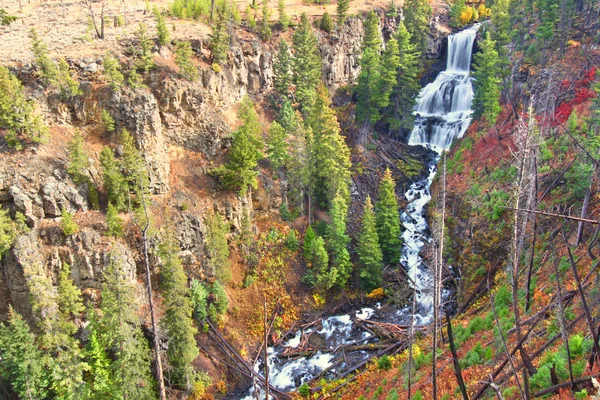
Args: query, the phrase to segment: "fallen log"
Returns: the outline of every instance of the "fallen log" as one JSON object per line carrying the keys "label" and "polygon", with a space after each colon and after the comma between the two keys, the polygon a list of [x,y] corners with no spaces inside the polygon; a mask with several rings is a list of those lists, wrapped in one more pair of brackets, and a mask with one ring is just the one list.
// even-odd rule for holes
{"label": "fallen log", "polygon": [[[557,392],[559,390],[563,388],[567,388],[571,387],[571,381],[561,383],[534,393],[534,397],[541,397],[551,393]],[[576,385],[590,381],[593,378],[600,376],[600,374],[595,374],[588,376],[584,377],[574,380],[574,384]]]}

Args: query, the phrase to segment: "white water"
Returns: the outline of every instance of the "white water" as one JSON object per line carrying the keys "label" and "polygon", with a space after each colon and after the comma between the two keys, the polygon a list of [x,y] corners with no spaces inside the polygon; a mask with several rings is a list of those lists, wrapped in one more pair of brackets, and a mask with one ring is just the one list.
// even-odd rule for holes
{"label": "white water", "polygon": [[[473,92],[470,74],[470,67],[473,44],[479,24],[448,37],[448,53],[446,70],[441,72],[434,81],[423,88],[420,93],[415,108],[416,121],[408,141],[409,145],[424,145],[440,154],[449,148],[455,139],[462,137],[471,122]],[[416,292],[416,302],[418,307],[415,323],[420,324],[427,324],[431,319],[433,308],[433,298],[432,294],[433,280],[428,266],[424,265],[420,253],[424,245],[430,241],[428,225],[424,213],[425,208],[431,199],[430,187],[436,173],[436,164],[430,166],[427,178],[412,184],[405,195],[409,203],[401,217],[402,223],[405,229],[403,233],[404,244],[401,257],[401,263],[406,269],[415,286]]]}
{"label": "white water", "polygon": [[[453,141],[463,135],[471,120],[471,103],[473,94],[469,72],[472,48],[478,25],[449,37],[447,68],[437,76],[436,80],[422,89],[415,108],[416,119],[414,128],[409,139],[409,145],[425,145],[439,154],[450,147]],[[422,247],[430,240],[427,222],[424,215],[424,209],[431,199],[430,188],[436,172],[436,165],[431,164],[427,178],[413,184],[405,194],[409,204],[400,218],[405,229],[403,234],[404,244],[400,261],[408,271],[411,278],[416,283],[418,308],[416,318],[416,324],[424,324],[430,321],[433,304],[431,293],[432,279],[428,268],[423,264],[420,254]],[[334,364],[339,358],[339,354],[316,352],[313,356],[288,359],[282,355],[285,348],[297,348],[301,342],[303,331],[297,331],[296,335],[280,346],[268,348],[267,360],[271,385],[283,391],[292,391],[303,383],[309,381]],[[311,334],[320,336],[325,348],[331,348],[357,340],[369,338],[371,334],[358,328],[349,314],[324,318],[320,327],[307,328],[303,335]],[[366,319],[377,318],[392,321],[405,321],[410,312],[409,308],[383,314],[378,305],[377,309],[365,308],[353,312],[355,319]],[[244,400],[251,400],[257,397],[264,399],[265,395],[260,387],[258,397],[252,388]],[[253,368],[262,375],[263,362],[259,361]],[[364,359],[368,356],[363,352],[359,352],[355,357]],[[337,368],[344,368],[342,364]]]}

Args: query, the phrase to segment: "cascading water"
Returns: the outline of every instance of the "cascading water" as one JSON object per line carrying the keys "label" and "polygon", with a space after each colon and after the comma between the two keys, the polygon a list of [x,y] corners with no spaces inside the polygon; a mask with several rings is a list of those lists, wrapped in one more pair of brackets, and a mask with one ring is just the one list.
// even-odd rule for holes
{"label": "cascading water", "polygon": [[[439,154],[449,148],[455,139],[462,137],[471,122],[471,106],[473,95],[470,73],[471,58],[473,45],[479,24],[450,36],[449,36],[446,70],[441,72],[433,82],[424,87],[419,95],[415,109],[416,118],[414,127],[409,138],[409,145],[422,145],[430,148]],[[436,173],[436,163],[430,166],[428,177],[411,185],[405,196],[409,203],[401,217],[402,222],[405,229],[403,233],[404,245],[402,250],[401,263],[406,269],[415,286],[418,309],[415,323],[422,324],[430,321],[433,309],[432,278],[430,271],[423,263],[420,253],[422,248],[430,239],[428,235],[428,225],[424,215],[424,209],[431,199],[430,187]]]}
{"label": "cascading water", "polygon": [[[271,385],[283,391],[294,390],[304,382],[312,380],[328,369],[330,374],[347,366],[346,362],[355,363],[369,356],[364,350],[340,355],[336,350],[343,344],[376,342],[377,338],[357,326],[351,317],[397,323],[408,321],[411,309],[386,309],[377,307],[377,309],[365,308],[347,314],[323,318],[321,325],[299,331],[284,344],[268,348],[267,361]],[[430,148],[439,154],[450,147],[453,141],[463,135],[471,120],[471,104],[473,93],[469,72],[473,42],[479,25],[475,26],[448,37],[448,49],[447,68],[437,76],[436,80],[422,89],[415,108],[416,119],[414,128],[409,139],[409,145],[422,145]],[[433,305],[431,274],[420,258],[420,251],[429,239],[427,222],[424,215],[424,208],[431,199],[430,188],[436,172],[435,163],[430,165],[428,177],[413,184],[405,194],[410,203],[400,218],[405,229],[403,234],[404,244],[400,261],[407,270],[416,287],[416,299],[419,308],[415,320],[416,325],[430,322]],[[319,347],[330,350],[317,352],[310,356],[289,358],[286,354],[299,346],[302,337],[316,336],[320,342]],[[245,399],[264,398],[264,392],[258,387],[259,394],[252,389]],[[253,367],[257,373],[262,373],[265,360],[261,360]]]}

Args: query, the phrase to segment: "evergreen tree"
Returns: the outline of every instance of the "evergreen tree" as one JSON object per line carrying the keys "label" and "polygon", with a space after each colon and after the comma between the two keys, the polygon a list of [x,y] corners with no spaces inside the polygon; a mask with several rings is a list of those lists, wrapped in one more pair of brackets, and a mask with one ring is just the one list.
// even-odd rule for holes
{"label": "evergreen tree", "polygon": [[314,242],[311,248],[311,254],[310,259],[311,271],[309,274],[308,282],[316,285],[318,289],[324,292],[334,286],[337,279],[337,269],[329,269],[329,256],[326,249],[324,240],[321,236],[317,236],[314,240]]}
{"label": "evergreen tree", "polygon": [[[331,256],[331,267],[325,279],[328,284],[324,286],[329,286],[329,283],[334,284],[340,287],[344,287],[352,271],[352,266],[348,249],[350,238],[346,233],[347,227],[347,214],[348,210],[347,201],[340,193],[333,200],[329,215],[330,217],[330,222],[327,245]],[[329,290],[329,287],[324,288]]]}
{"label": "evergreen tree", "polygon": [[278,6],[279,22],[283,31],[287,31],[289,27],[290,23],[290,21],[289,17],[286,12],[286,8],[284,0],[278,0]]}
{"label": "evergreen tree", "polygon": [[165,313],[161,321],[166,331],[168,343],[167,354],[168,365],[171,369],[171,378],[175,384],[189,391],[193,388],[194,379],[193,360],[198,356],[198,350],[194,336],[197,332],[193,325],[192,314],[193,310],[191,301],[188,295],[187,278],[179,254],[180,249],[171,235],[167,235],[166,239],[159,247],[159,255],[162,260],[160,277],[165,309]]}
{"label": "evergreen tree", "polygon": [[276,91],[284,98],[289,97],[290,92],[290,88],[292,84],[292,58],[290,53],[288,44],[282,38],[278,45],[278,51],[273,67],[274,74],[273,81],[273,85]]}
{"label": "evergreen tree", "polygon": [[231,277],[229,258],[230,253],[227,239],[227,235],[230,230],[230,225],[224,221],[220,213],[206,215],[205,220],[207,231],[205,239],[206,243],[207,263],[208,270],[220,281],[226,283],[230,281]]}
{"label": "evergreen tree", "polygon": [[29,141],[35,143],[39,143],[44,137],[47,132],[47,128],[43,123],[42,119],[34,114],[33,102],[27,100],[25,96],[22,84],[6,67],[0,65],[0,129],[5,131],[4,139],[9,146],[18,150],[22,149],[22,141]]}
{"label": "evergreen tree", "polygon": [[397,80],[397,72],[400,65],[400,60],[398,44],[395,38],[392,38],[387,42],[386,47],[381,56],[378,90],[377,106],[381,109],[386,108],[389,104],[391,95]]}
{"label": "evergreen tree", "polygon": [[390,170],[386,169],[383,177],[380,182],[379,189],[379,199],[375,206],[376,224],[380,247],[383,255],[383,259],[386,264],[395,264],[399,262],[401,241],[400,222],[397,199],[395,193],[395,183],[392,177]]}
{"label": "evergreen tree", "polygon": [[119,254],[112,254],[110,262],[104,272],[104,280],[101,305],[102,317],[100,321],[101,331],[101,342],[112,353],[114,361],[110,364],[111,382],[111,393],[114,398],[121,398],[147,400],[156,399],[154,388],[155,382],[150,371],[151,356],[148,344],[140,328],[140,320],[138,314],[139,305],[135,295],[136,289],[130,275],[125,270],[119,261],[123,256]]}
{"label": "evergreen tree", "polygon": [[64,234],[67,236],[73,235],[79,231],[79,227],[74,218],[73,214],[67,211],[63,207],[61,214],[62,217],[60,222],[60,226]]}
{"label": "evergreen tree", "polygon": [[106,131],[106,132],[110,133],[115,132],[116,128],[114,119],[111,115],[107,110],[103,109],[101,115],[102,122]]}
{"label": "evergreen tree", "polygon": [[47,397],[50,384],[50,378],[44,364],[44,356],[37,346],[35,336],[21,316],[9,305],[8,321],[6,325],[0,323],[0,377],[7,382],[20,399],[42,399]]}
{"label": "evergreen tree", "polygon": [[315,189],[316,198],[324,205],[328,207],[332,202],[337,193],[347,204],[350,198],[349,185],[351,176],[350,167],[351,169],[350,152],[343,138],[340,134],[340,127],[334,111],[330,107],[331,102],[325,87],[321,84],[314,103],[310,109],[306,122],[315,137],[309,147],[311,174],[311,184]]}
{"label": "evergreen tree", "polygon": [[152,41],[147,34],[147,27],[143,22],[139,24],[138,29],[135,33],[135,35],[137,42],[137,46],[133,48],[133,51],[135,59],[135,68],[139,71],[147,72],[154,68],[155,66],[152,53],[152,49],[154,45]]}
{"label": "evergreen tree", "polygon": [[461,27],[465,24],[461,21],[461,16],[467,7],[465,0],[455,0],[451,7],[449,11],[450,23],[451,27],[457,28]]}
{"label": "evergreen tree", "polygon": [[111,377],[110,373],[111,367],[111,361],[100,341],[99,334],[99,326],[95,312],[92,307],[88,312],[88,318],[90,322],[88,326],[89,330],[89,340],[85,349],[85,359],[90,367],[88,383],[88,395],[84,397],[93,400],[103,400],[111,397]]}
{"label": "evergreen tree", "polygon": [[57,292],[58,317],[56,321],[56,326],[50,331],[45,331],[45,336],[51,339],[45,343],[51,349],[53,358],[49,362],[52,375],[52,389],[60,399],[74,399],[84,392],[84,372],[89,371],[89,365],[83,361],[83,354],[79,346],[79,342],[73,337],[78,329],[72,318],[80,318],[84,309],[81,291],[76,287],[70,277],[71,268],[68,264],[63,263],[59,276]]}
{"label": "evergreen tree", "polygon": [[305,232],[303,247],[303,253],[304,257],[307,262],[310,262],[312,256],[314,243],[316,239],[317,236],[311,226],[309,225]]}
{"label": "evergreen tree", "polygon": [[364,24],[364,34],[363,38],[362,47],[363,53],[368,49],[372,50],[378,55],[381,45],[381,38],[379,30],[379,18],[374,11],[369,11],[366,17]]}
{"label": "evergreen tree", "polygon": [[380,93],[378,93],[380,78],[380,61],[378,51],[366,46],[363,52],[360,62],[361,67],[356,88],[358,99],[356,108],[357,120],[363,121],[367,124],[374,123],[379,120],[379,113],[378,100]]}
{"label": "evergreen tree", "polygon": [[256,169],[258,162],[262,157],[263,142],[261,136],[261,125],[251,100],[247,98],[243,101],[238,114],[238,118],[242,121],[242,125],[233,133],[232,143],[229,153],[229,162],[225,165],[215,169],[211,172],[219,178],[221,185],[228,189],[239,189],[242,196],[246,195],[248,188],[257,188],[257,173]]}
{"label": "evergreen tree", "polygon": [[325,12],[324,13],[321,20],[319,28],[323,31],[329,33],[331,33],[333,29],[333,21],[329,13]]}
{"label": "evergreen tree", "polygon": [[6,253],[11,249],[16,238],[20,230],[17,224],[10,218],[8,210],[0,208],[0,261]]}
{"label": "evergreen tree", "polygon": [[414,126],[414,117],[413,112],[417,96],[419,92],[420,88],[418,77],[421,66],[420,57],[415,44],[411,43],[411,36],[401,20],[395,38],[398,45],[399,65],[397,69],[396,84],[390,96],[390,105],[385,112],[386,116],[385,121],[389,124],[389,128],[391,132],[408,131]]}
{"label": "evergreen tree", "polygon": [[52,85],[58,83],[59,71],[54,61],[49,57],[48,50],[46,45],[39,36],[35,28],[31,28],[29,32],[29,37],[31,41],[31,49],[34,55],[36,66],[43,81],[47,85]]}
{"label": "evergreen tree", "polygon": [[475,86],[473,102],[474,115],[477,117],[482,117],[486,120],[488,124],[493,125],[501,111],[499,102],[500,92],[500,81],[499,59],[495,44],[487,31],[485,37],[481,44],[481,52],[474,55],[474,70],[473,75],[475,79]]}
{"label": "evergreen tree", "polygon": [[370,197],[367,195],[363,210],[361,230],[358,238],[357,251],[359,260],[361,283],[365,289],[370,290],[381,286],[382,282],[381,273],[383,257],[379,242],[379,238],[377,232],[374,212]]}
{"label": "evergreen tree", "polygon": [[199,75],[198,70],[192,61],[193,53],[190,42],[186,41],[178,41],[176,45],[175,54],[176,54],[175,61],[180,70],[180,74],[186,79],[192,81],[197,80]]}
{"label": "evergreen tree", "polygon": [[492,40],[494,40],[496,45],[496,51],[498,52],[499,58],[500,69],[503,75],[506,76],[510,73],[509,64],[508,53],[506,47],[511,41],[511,33],[512,27],[510,18],[511,18],[509,9],[510,7],[510,0],[496,0],[492,8],[491,21],[491,27],[490,32]]}
{"label": "evergreen tree", "polygon": [[211,50],[213,63],[221,64],[227,61],[227,56],[229,48],[229,36],[227,32],[227,28],[225,18],[225,10],[220,4],[217,8],[217,16],[213,28],[213,33],[210,37],[209,49]]}
{"label": "evergreen tree", "polygon": [[310,181],[312,168],[309,153],[309,147],[312,140],[312,131],[304,127],[300,113],[296,111],[291,119],[285,118],[281,118],[282,122],[282,126],[289,126],[288,145],[288,155],[286,158],[286,173],[288,184],[287,188],[288,192],[287,196],[288,202],[300,207],[302,213],[304,216],[304,202],[306,195],[310,193]]}
{"label": "evergreen tree", "polygon": [[60,91],[60,95],[63,100],[68,100],[72,98],[81,94],[80,86],[78,82],[74,79],[70,72],[70,68],[68,63],[64,58],[60,58],[58,66],[58,82]]}
{"label": "evergreen tree", "polygon": [[275,170],[277,170],[284,165],[285,165],[289,157],[286,139],[287,137],[287,133],[283,127],[276,121],[275,121],[270,124],[268,139],[266,144],[268,157]]}
{"label": "evergreen tree", "polygon": [[109,201],[107,208],[106,219],[107,229],[107,233],[106,231],[107,236],[116,238],[123,236],[123,220],[119,217],[117,208]]}
{"label": "evergreen tree", "polygon": [[106,147],[101,151],[99,159],[102,169],[104,189],[105,189],[109,202],[114,205],[117,210],[126,210],[128,191],[127,184],[120,170],[120,163],[115,159],[113,149]]}
{"label": "evergreen tree", "polygon": [[69,163],[67,169],[67,173],[70,175],[74,182],[79,184],[87,182],[89,179],[87,175],[87,170],[89,166],[89,157],[84,148],[84,142],[83,137],[77,129],[73,140],[67,144],[67,148]]}
{"label": "evergreen tree", "polygon": [[427,35],[429,28],[429,20],[432,14],[432,10],[429,4],[428,0],[407,0],[404,4],[403,8],[404,14],[404,23],[411,36],[412,43],[416,45],[416,49],[422,58],[424,57],[427,51],[428,40]]}
{"label": "evergreen tree", "polygon": [[141,152],[137,148],[136,143],[133,137],[126,129],[122,129],[119,135],[119,143],[122,148],[122,163],[125,174],[125,179],[131,189],[135,192],[139,194],[140,188],[140,183],[144,188],[148,188],[148,177],[145,162]]}
{"label": "evergreen tree", "polygon": [[207,317],[208,299],[209,293],[205,286],[199,281],[195,279],[192,279],[190,287],[190,296],[194,312],[193,314],[195,319],[200,323],[204,323]]}
{"label": "evergreen tree", "polygon": [[120,65],[118,60],[113,57],[111,53],[106,53],[103,59],[102,65],[104,70],[103,74],[106,78],[112,89],[116,89],[121,87],[124,81],[124,77],[120,69]]}
{"label": "evergreen tree", "polygon": [[350,0],[338,0],[336,9],[337,15],[337,22],[338,26],[342,26],[344,23],[347,17],[347,12],[348,14]]}
{"label": "evergreen tree", "polygon": [[272,35],[272,32],[269,23],[270,16],[270,12],[268,4],[268,0],[262,0],[262,16],[259,31],[259,35],[263,41],[267,41]]}
{"label": "evergreen tree", "polygon": [[317,47],[317,40],[307,16],[304,12],[301,17],[301,21],[292,38],[293,42],[294,58],[292,66],[293,76],[293,81],[296,87],[295,98],[304,108],[311,104],[313,97],[321,76],[321,59]]}
{"label": "evergreen tree", "polygon": [[153,8],[153,13],[155,17],[156,21],[157,36],[159,45],[165,45],[169,42],[170,38],[168,29],[164,15],[160,11],[155,5]]}

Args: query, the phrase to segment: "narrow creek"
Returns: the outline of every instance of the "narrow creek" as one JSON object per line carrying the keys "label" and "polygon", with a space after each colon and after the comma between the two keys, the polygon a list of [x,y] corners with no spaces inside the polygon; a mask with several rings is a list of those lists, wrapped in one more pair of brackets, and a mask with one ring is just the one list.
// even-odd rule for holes
{"label": "narrow creek", "polygon": [[[393,323],[410,323],[412,308],[397,309],[379,304],[373,308],[367,307],[347,313],[323,318],[318,326],[307,327],[296,332],[293,337],[280,345],[269,347],[267,360],[270,384],[283,391],[293,391],[303,383],[319,377],[332,378],[341,371],[368,358],[371,354],[363,350],[348,352],[339,349],[341,345],[374,343],[378,341],[377,337],[360,327],[357,321],[364,320]],[[408,141],[409,145],[419,145],[427,147],[439,154],[450,148],[454,140],[463,136],[471,121],[471,106],[473,95],[470,73],[470,68],[473,45],[479,25],[475,25],[448,37],[446,70],[440,72],[434,81],[423,88],[419,95],[415,109],[416,121]],[[432,277],[421,256],[421,249],[431,240],[429,227],[426,218],[426,207],[431,198],[430,188],[436,173],[437,160],[429,166],[429,173],[427,177],[412,184],[404,195],[409,203],[400,218],[403,228],[403,245],[400,262],[414,283],[417,309],[414,318],[415,325],[424,325],[430,322],[433,310]],[[295,351],[306,336],[318,348],[325,349],[308,356],[304,356]],[[244,399],[265,398],[264,393],[255,393],[253,387]],[[264,368],[264,360],[259,360],[254,367],[255,371],[262,375]]]}

